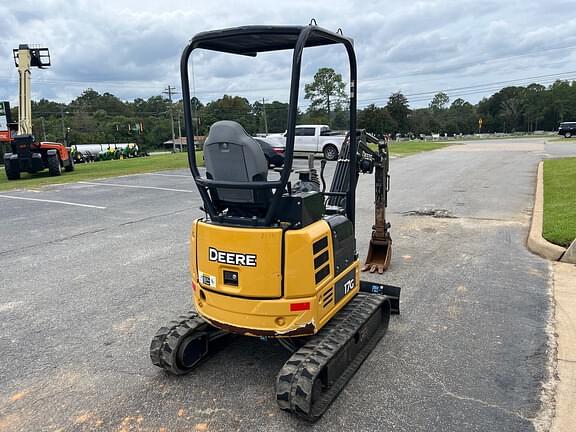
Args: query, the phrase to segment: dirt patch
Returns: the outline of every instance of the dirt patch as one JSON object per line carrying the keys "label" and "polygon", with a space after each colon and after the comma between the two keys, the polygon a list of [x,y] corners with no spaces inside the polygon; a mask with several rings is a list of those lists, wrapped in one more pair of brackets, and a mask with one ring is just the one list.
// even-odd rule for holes
{"label": "dirt patch", "polygon": [[452,214],[449,210],[445,209],[416,209],[418,210],[413,210],[402,212],[402,215],[407,216],[422,216],[438,218],[458,218]]}

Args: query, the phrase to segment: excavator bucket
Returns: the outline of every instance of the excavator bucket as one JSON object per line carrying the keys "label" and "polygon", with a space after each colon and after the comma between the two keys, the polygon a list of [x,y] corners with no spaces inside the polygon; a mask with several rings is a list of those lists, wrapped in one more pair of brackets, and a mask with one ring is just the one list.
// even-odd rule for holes
{"label": "excavator bucket", "polygon": [[381,274],[389,267],[392,251],[392,240],[388,234],[385,239],[379,240],[380,239],[371,238],[369,246],[367,258],[361,271],[368,271],[371,273],[375,273],[376,271]]}

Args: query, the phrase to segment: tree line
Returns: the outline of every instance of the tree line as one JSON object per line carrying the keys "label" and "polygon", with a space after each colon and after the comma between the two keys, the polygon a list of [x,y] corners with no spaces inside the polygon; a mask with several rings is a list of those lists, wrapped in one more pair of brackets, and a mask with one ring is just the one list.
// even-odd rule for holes
{"label": "tree line", "polygon": [[358,122],[360,126],[376,133],[427,135],[433,133],[457,134],[492,133],[533,132],[537,130],[554,131],[561,121],[576,121],[576,81],[558,81],[547,87],[534,83],[527,86],[509,86],[482,100],[476,104],[472,104],[459,97],[451,101],[447,94],[442,92],[437,93],[427,108],[410,109],[408,99],[400,92],[391,95],[385,107],[371,105],[359,111]]}
{"label": "tree line", "polygon": [[[506,87],[473,105],[460,97],[452,101],[446,93],[440,92],[434,96],[428,107],[411,109],[406,96],[399,92],[391,94],[385,106],[369,105],[358,110],[358,126],[378,135],[391,134],[428,135],[432,133],[461,134],[504,132],[532,132],[536,130],[556,130],[560,121],[576,121],[576,82],[559,80],[547,87],[539,84]],[[157,147],[172,137],[172,117],[174,121],[175,136],[184,135],[184,126],[182,101],[173,103],[161,96],[124,101],[107,92],[101,94],[92,89],[87,89],[78,97],[67,104],[42,99],[32,102],[33,132],[38,139],[50,141],[65,141],[70,144],[135,142],[146,148]],[[192,97],[193,122],[196,135],[205,135],[213,122],[225,119],[239,121],[250,134],[280,132],[286,129],[288,104],[280,101],[263,102],[259,101],[251,102],[244,97],[225,95],[218,99],[204,104]],[[328,124],[334,129],[347,129],[348,123],[347,100],[341,75],[328,68],[322,68],[315,75],[313,81],[305,86],[305,98],[311,101],[307,109],[298,111],[298,123]],[[17,109],[13,107],[13,118],[17,119]],[[479,130],[479,119],[483,124]]]}

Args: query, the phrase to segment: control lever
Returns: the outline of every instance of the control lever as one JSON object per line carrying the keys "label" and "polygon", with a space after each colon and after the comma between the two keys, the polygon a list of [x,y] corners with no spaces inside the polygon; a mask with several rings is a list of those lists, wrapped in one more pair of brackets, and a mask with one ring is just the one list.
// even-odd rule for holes
{"label": "control lever", "polygon": [[324,172],[327,161],[323,158],[320,163],[321,168],[320,169],[320,176],[322,184],[322,193],[324,193],[326,189],[326,184],[324,176]]}

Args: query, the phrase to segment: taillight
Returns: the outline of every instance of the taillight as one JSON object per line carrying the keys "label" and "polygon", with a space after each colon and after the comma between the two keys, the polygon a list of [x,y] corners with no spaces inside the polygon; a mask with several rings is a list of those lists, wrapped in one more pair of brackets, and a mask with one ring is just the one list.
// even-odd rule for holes
{"label": "taillight", "polygon": [[300,303],[292,303],[290,306],[290,310],[291,312],[300,311],[305,311],[310,309],[310,302],[302,302]]}

